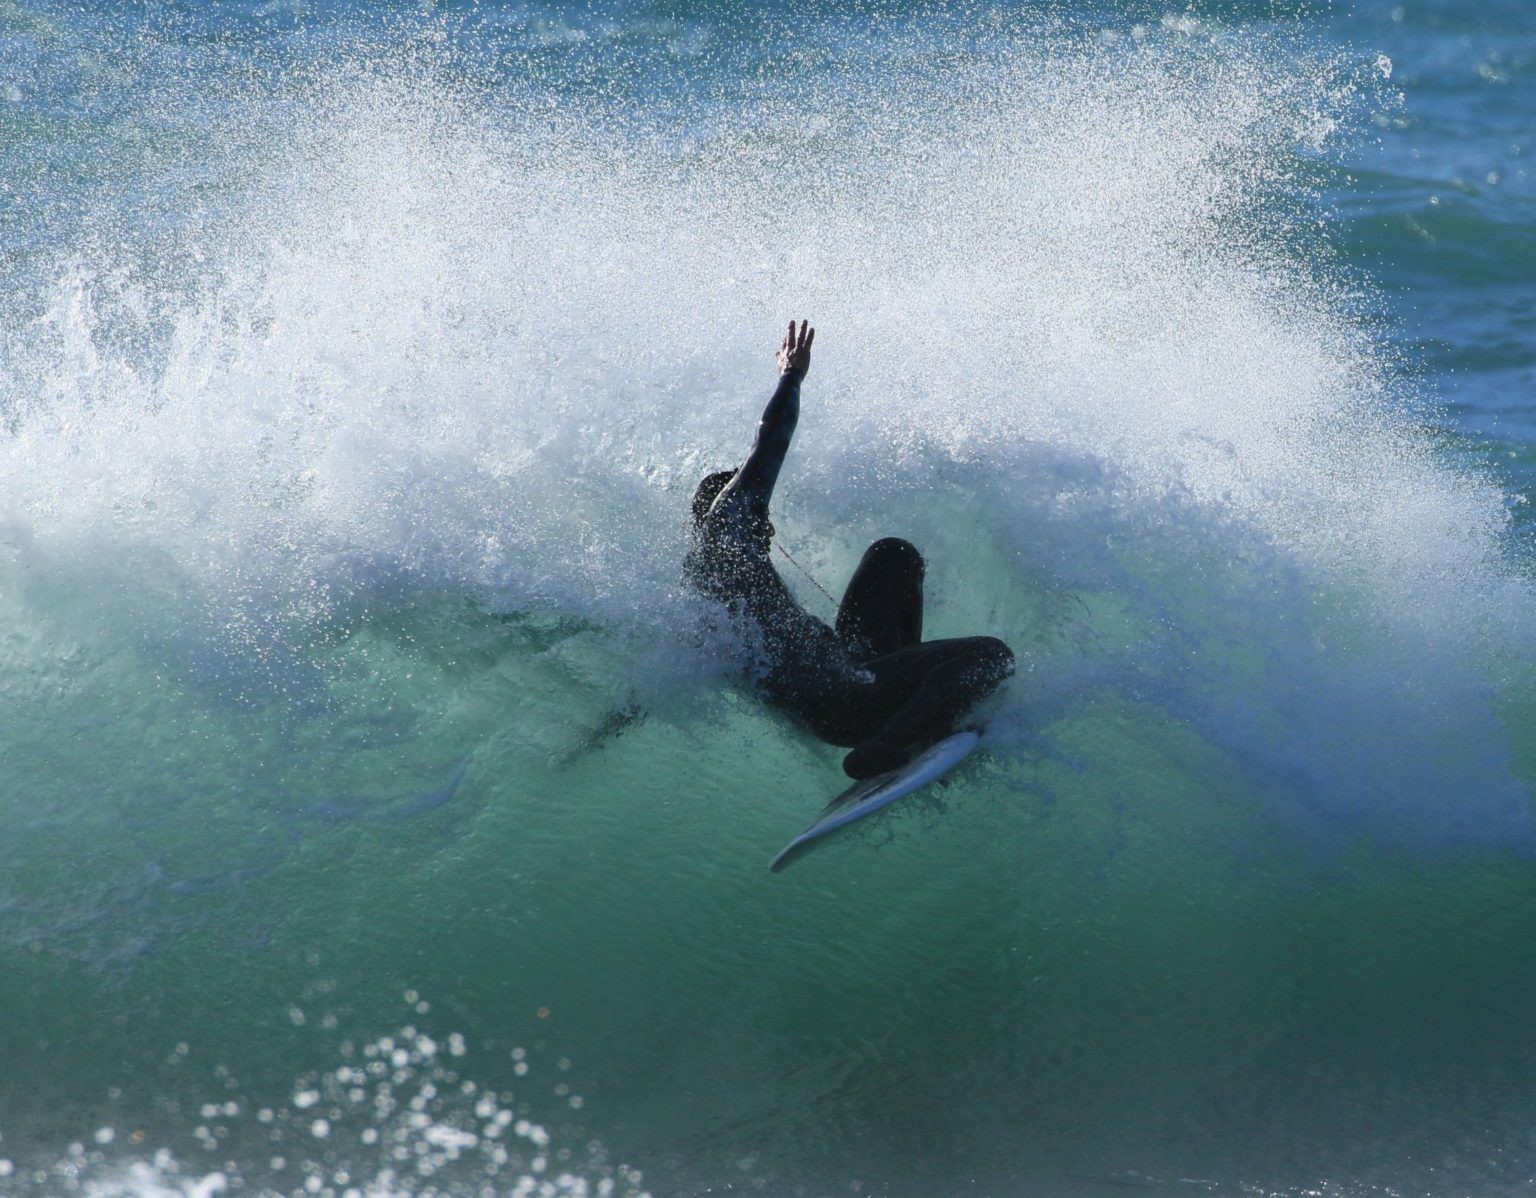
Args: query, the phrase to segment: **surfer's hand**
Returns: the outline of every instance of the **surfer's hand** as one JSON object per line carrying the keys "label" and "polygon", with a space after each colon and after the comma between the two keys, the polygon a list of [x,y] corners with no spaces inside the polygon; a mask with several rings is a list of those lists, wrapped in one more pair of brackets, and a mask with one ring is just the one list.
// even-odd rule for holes
{"label": "surfer's hand", "polygon": [[808,326],[808,321],[802,320],[797,334],[795,322],[791,319],[786,336],[778,352],[777,359],[781,374],[794,376],[803,379],[808,372],[812,345],[816,331]]}

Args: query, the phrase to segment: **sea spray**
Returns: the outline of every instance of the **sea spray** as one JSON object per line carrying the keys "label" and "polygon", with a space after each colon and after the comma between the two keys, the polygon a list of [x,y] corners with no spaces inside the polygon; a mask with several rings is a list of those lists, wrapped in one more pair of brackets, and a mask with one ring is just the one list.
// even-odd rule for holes
{"label": "sea spray", "polygon": [[[1468,836],[1528,836],[1525,785],[1499,776],[1502,734],[1490,704],[1510,651],[1523,655],[1526,590],[1504,563],[1501,496],[1446,464],[1422,431],[1392,410],[1389,369],[1356,330],[1350,303],[1322,265],[1290,253],[1298,175],[1350,109],[1352,80],[1339,64],[1265,60],[1265,47],[1172,38],[1125,49],[1001,41],[978,59],[913,63],[897,41],[861,73],[792,66],[785,80],[706,96],[692,125],[674,129],[623,103],[554,110],[532,83],[465,95],[445,59],[412,79],[366,60],[280,97],[297,110],[248,189],[190,230],[203,266],[153,288],[107,259],[71,265],[11,347],[4,390],[14,429],[3,452],[11,546],[54,615],[144,638],[209,641],[231,671],[278,653],[285,675],[307,670],[312,647],[366,612],[449,592],[492,612],[539,611],[596,623],[629,641],[674,640],[691,617],[679,588],[680,496],[700,473],[740,457],[770,371],[763,345],[782,312],[811,312],[826,331],[780,505],[786,535],[820,558],[834,586],[869,535],[918,532],[933,561],[940,626],[1034,639],[1037,601],[968,606],[967,589],[1052,590],[1066,606],[1115,609],[1129,646],[1115,673],[1231,750],[1292,759],[1309,804],[1350,816],[1387,801],[1386,824],[1420,816],[1446,832],[1479,763]],[[1073,654],[1031,653],[1019,690],[1054,694],[1083,663]],[[960,568],[954,542],[981,535],[994,559]],[[113,572],[109,587],[77,578],[80,560]],[[1340,744],[1300,723],[1357,726]],[[1361,795],[1371,773],[1394,800]],[[146,342],[122,322],[159,328]]]}

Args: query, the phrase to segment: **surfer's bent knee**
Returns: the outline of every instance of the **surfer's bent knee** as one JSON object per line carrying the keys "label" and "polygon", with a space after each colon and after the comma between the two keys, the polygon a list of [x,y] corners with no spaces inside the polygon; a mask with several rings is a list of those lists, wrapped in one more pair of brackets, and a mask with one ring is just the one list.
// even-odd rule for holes
{"label": "surfer's bent knee", "polygon": [[926,564],[922,554],[913,543],[903,538],[895,537],[886,537],[873,542],[866,550],[864,555],[865,561],[882,560],[890,560],[904,562],[917,571],[924,572]]}
{"label": "surfer's bent knee", "polygon": [[975,637],[977,657],[989,674],[993,675],[999,683],[1016,671],[1016,656],[1007,644],[999,638],[989,636]]}

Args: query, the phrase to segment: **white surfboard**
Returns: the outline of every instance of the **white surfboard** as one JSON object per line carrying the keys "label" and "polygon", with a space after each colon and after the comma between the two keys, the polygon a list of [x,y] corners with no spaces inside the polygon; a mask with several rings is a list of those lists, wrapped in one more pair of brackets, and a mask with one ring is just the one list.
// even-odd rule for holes
{"label": "white surfboard", "polygon": [[829,835],[883,808],[944,775],[974,750],[979,740],[978,734],[968,729],[936,743],[899,769],[858,782],[832,800],[813,823],[776,855],[768,868],[776,873],[814,847],[819,847]]}

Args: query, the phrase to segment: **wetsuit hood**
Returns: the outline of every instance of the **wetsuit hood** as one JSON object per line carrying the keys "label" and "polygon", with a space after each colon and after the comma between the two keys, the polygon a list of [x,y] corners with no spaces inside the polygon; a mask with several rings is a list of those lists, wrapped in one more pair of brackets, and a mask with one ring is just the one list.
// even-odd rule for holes
{"label": "wetsuit hood", "polygon": [[697,486],[691,502],[691,517],[696,528],[701,524],[721,492],[737,474],[737,469],[714,472],[706,476]]}
{"label": "wetsuit hood", "polygon": [[[734,469],[714,472],[702,479],[696,488],[691,503],[691,516],[695,535],[702,531],[704,522],[722,491],[740,472]],[[763,519],[761,529],[753,529],[754,539],[760,540],[761,551],[766,553],[776,531],[770,520]]]}

